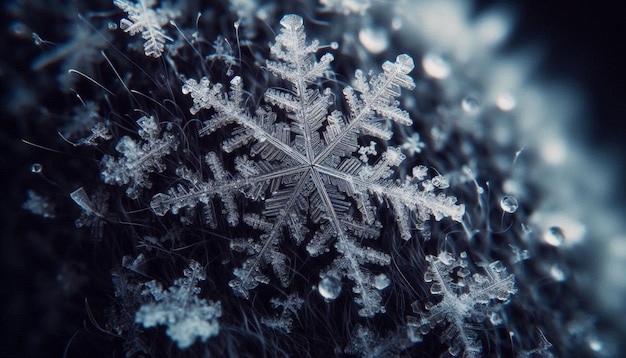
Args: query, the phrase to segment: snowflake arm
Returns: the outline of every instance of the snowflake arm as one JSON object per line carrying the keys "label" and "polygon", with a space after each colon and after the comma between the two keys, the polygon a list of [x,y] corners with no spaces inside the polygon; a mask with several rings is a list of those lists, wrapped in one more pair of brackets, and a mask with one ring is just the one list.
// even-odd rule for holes
{"label": "snowflake arm", "polygon": [[213,109],[215,113],[210,120],[204,122],[198,133],[202,136],[207,135],[231,123],[239,124],[237,136],[223,146],[225,151],[229,152],[256,139],[257,144],[252,153],[262,153],[263,158],[276,159],[277,155],[290,157],[299,162],[303,162],[301,154],[296,151],[280,139],[284,126],[275,123],[276,115],[263,107],[258,109],[254,117],[249,114],[243,102],[243,82],[240,76],[236,76],[230,81],[231,89],[229,93],[224,93],[222,84],[211,84],[208,78],[204,77],[198,82],[193,79],[188,79],[182,87],[182,93],[192,97],[194,104],[190,109],[191,114],[197,113],[202,109]]}

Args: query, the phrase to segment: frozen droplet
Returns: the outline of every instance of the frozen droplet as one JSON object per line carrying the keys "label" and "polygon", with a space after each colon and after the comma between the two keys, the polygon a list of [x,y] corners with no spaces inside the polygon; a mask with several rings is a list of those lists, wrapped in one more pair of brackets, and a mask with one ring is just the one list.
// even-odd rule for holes
{"label": "frozen droplet", "polygon": [[473,114],[477,113],[480,109],[481,105],[480,100],[477,96],[472,95],[468,95],[463,98],[461,102],[461,106],[462,108],[466,113]]}
{"label": "frozen droplet", "polygon": [[506,195],[501,198],[500,205],[503,211],[507,213],[512,213],[516,212],[519,206],[519,204],[516,198],[512,196]]}
{"label": "frozen droplet", "polygon": [[117,23],[113,22],[114,21],[109,21],[107,24],[108,29],[112,31],[117,29],[118,27]]}
{"label": "frozen droplet", "polygon": [[318,287],[318,291],[322,297],[326,300],[333,300],[337,298],[341,292],[342,288],[341,281],[337,277],[333,276],[326,276],[319,282]]}
{"label": "frozen droplet", "polygon": [[380,273],[382,274],[377,275],[374,280],[374,285],[376,289],[381,290],[382,290],[389,286],[390,282],[389,278],[384,274]]}
{"label": "frozen droplet", "polygon": [[31,169],[30,167],[32,173],[41,173],[43,169],[43,167],[42,165],[38,163],[35,163],[31,165]]}
{"label": "frozen droplet", "polygon": [[336,42],[330,42],[332,43],[330,45],[331,49],[336,50],[340,47],[339,46],[338,42],[334,41]]}
{"label": "frozen droplet", "polygon": [[412,57],[406,54],[401,54],[396,57],[396,64],[400,66],[404,72],[408,73],[409,72],[414,69],[414,62]]}
{"label": "frozen droplet", "polygon": [[549,244],[553,246],[560,246],[564,243],[565,237],[565,236],[561,228],[557,226],[552,226],[546,230],[543,236],[544,241]]}
{"label": "frozen droplet", "polygon": [[511,94],[507,93],[503,93],[498,96],[496,100],[496,105],[500,110],[505,111],[509,111],[515,108],[517,104],[516,100],[515,99]]}
{"label": "frozen droplet", "polygon": [[553,279],[558,282],[562,282],[565,281],[566,276],[564,271],[561,268],[561,267],[556,264],[552,266],[550,270],[550,274]]}
{"label": "frozen droplet", "polygon": [[368,51],[373,54],[378,54],[386,50],[389,45],[389,41],[386,29],[378,28],[367,27],[360,30],[358,37],[360,42],[366,49]]}
{"label": "frozen droplet", "polygon": [[297,30],[303,26],[303,18],[297,15],[290,14],[282,17],[280,21],[281,26],[289,30]]}
{"label": "frozen droplet", "polygon": [[437,79],[443,79],[447,78],[450,74],[452,69],[450,62],[444,55],[436,52],[427,52],[422,59],[422,65],[425,72],[430,76]]}

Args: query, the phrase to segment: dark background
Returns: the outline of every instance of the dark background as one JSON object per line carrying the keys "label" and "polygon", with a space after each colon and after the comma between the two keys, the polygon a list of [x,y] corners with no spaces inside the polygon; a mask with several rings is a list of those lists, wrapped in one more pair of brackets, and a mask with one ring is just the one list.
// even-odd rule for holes
{"label": "dark background", "polygon": [[[518,8],[518,26],[513,41],[520,44],[542,42],[547,50],[544,70],[547,77],[570,79],[580,84],[589,98],[591,129],[587,145],[614,153],[616,167],[620,167],[623,175],[626,167],[626,59],[626,1],[565,1],[548,1],[504,2]],[[0,114],[0,182],[2,200],[0,229],[2,234],[1,271],[0,288],[2,292],[1,313],[0,356],[21,356],[19,350],[11,351],[7,349],[7,342],[16,347],[30,341],[23,336],[27,330],[43,319],[52,322],[65,319],[40,309],[53,307],[55,302],[44,302],[45,297],[33,298],[32,293],[47,290],[38,282],[47,270],[54,271],[59,263],[49,260],[45,255],[50,248],[39,246],[37,251],[31,246],[35,239],[23,235],[25,227],[39,225],[45,222],[19,209],[26,197],[25,192],[19,192],[24,183],[18,183],[16,178],[25,176],[34,160],[32,150],[24,150],[19,142],[20,132],[17,122],[23,119],[8,117],[3,110]],[[7,35],[8,19],[0,14],[0,63],[3,67],[14,60],[13,54],[22,50],[8,46]],[[60,356],[67,342],[68,334],[59,327],[49,326],[50,332],[57,329],[59,336],[49,335],[38,338],[50,345],[44,353],[48,356]],[[622,202],[626,202],[626,189],[622,186],[614,188],[615,194]],[[2,96],[14,90],[2,74]],[[9,312],[7,307],[15,307],[31,314],[27,317],[21,316],[19,312]],[[83,317],[82,306],[79,311],[70,312],[72,318]],[[480,1],[479,6],[487,6],[495,2]],[[16,296],[23,305],[16,306]],[[18,287],[14,287],[17,282],[23,282]],[[20,322],[12,321],[19,316]],[[9,300],[14,306],[6,305]],[[28,153],[25,158],[20,153]]]}
{"label": "dark background", "polygon": [[[519,30],[516,40],[530,42],[538,40],[544,43],[547,54],[545,65],[546,75],[573,80],[581,85],[586,92],[589,102],[591,129],[589,144],[596,148],[610,151],[616,153],[616,166],[622,168],[622,175],[626,166],[626,65],[626,2],[620,1],[529,1],[519,6]],[[626,200],[626,190],[622,187],[617,187],[615,193]]]}

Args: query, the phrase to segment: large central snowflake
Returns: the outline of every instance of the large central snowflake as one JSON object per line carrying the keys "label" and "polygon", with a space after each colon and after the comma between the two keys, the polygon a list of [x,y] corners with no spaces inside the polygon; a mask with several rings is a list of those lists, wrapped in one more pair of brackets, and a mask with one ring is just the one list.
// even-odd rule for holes
{"label": "large central snowflake", "polygon": [[[385,62],[380,75],[368,76],[357,69],[353,85],[344,88],[343,92],[349,113],[331,109],[333,94],[329,88],[322,88],[321,81],[328,72],[333,56],[327,53],[317,60],[318,41],[307,44],[302,17],[287,14],[281,21],[282,28],[270,50],[275,60],[266,62],[267,69],[291,85],[291,90],[272,88],[265,90],[264,101],[287,114],[280,119],[270,106],[260,106],[252,115],[245,104],[243,81],[239,76],[232,78],[228,92],[218,83],[213,85],[206,76],[199,81],[188,79],[181,90],[193,98],[192,114],[210,109],[214,113],[198,132],[204,136],[227,126],[235,126],[230,138],[223,143],[222,150],[227,153],[246,148],[246,154],[235,157],[235,174],[224,169],[216,153],[210,152],[205,157],[213,180],[203,180],[200,174],[181,167],[176,173],[186,182],[153,197],[151,207],[158,216],[203,204],[207,221],[212,227],[217,224],[213,197],[219,197],[223,205],[222,215],[230,225],[238,225],[240,219],[260,233],[257,237],[234,239],[230,247],[249,256],[237,270],[230,285],[237,295],[248,298],[250,290],[270,280],[264,271],[269,264],[284,286],[289,286],[287,255],[280,251],[279,243],[288,236],[298,244],[307,241],[306,248],[310,256],[319,256],[334,247],[337,257],[319,276],[324,277],[347,278],[352,281],[356,304],[361,306],[360,315],[370,317],[385,310],[381,303],[381,280],[366,268],[366,264],[389,265],[389,255],[361,245],[361,240],[378,238],[382,225],[377,221],[374,202],[386,202],[404,240],[409,239],[412,222],[422,223],[433,216],[437,221],[446,216],[458,221],[464,213],[464,205],[456,205],[456,198],[434,193],[435,189],[446,187],[445,180],[425,180],[424,170],[414,170],[414,176],[401,181],[394,178],[394,170],[405,158],[399,148],[389,147],[378,156],[374,146],[360,147],[358,141],[359,136],[368,136],[384,143],[394,134],[385,125],[389,119],[405,127],[413,124],[408,113],[397,106],[401,88],[412,89],[415,81],[407,74],[414,68],[413,58],[400,54],[394,62]],[[242,194],[252,201],[264,203],[261,212],[245,212],[241,219],[235,197]],[[378,160],[370,164],[368,154],[374,154]]]}

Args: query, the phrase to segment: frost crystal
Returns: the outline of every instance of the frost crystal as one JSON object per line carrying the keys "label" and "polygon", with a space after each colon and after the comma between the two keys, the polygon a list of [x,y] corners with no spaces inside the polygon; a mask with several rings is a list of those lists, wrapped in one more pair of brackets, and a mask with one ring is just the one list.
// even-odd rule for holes
{"label": "frost crystal", "polygon": [[265,326],[281,331],[284,333],[290,333],[293,322],[292,317],[297,317],[298,313],[304,303],[303,299],[293,293],[283,300],[275,298],[271,299],[272,306],[277,309],[282,307],[282,312],[279,316],[271,318],[262,318],[261,321]]}
{"label": "frost crystal", "polygon": [[84,188],[82,186],[69,194],[71,198],[82,210],[81,215],[75,222],[76,227],[90,227],[96,237],[102,237],[103,230],[103,226],[105,222],[105,218],[108,213],[108,206],[109,194],[100,188],[95,191],[92,196],[88,196]]}
{"label": "frost crystal", "polygon": [[247,254],[245,262],[235,270],[230,286],[238,296],[248,298],[250,290],[269,282],[265,267],[270,265],[283,286],[289,286],[289,259],[279,248],[285,230],[297,245],[307,240],[306,249],[313,258],[334,249],[339,255],[319,276],[346,278],[354,283],[355,302],[361,307],[360,315],[370,317],[384,310],[376,276],[365,266],[390,264],[390,255],[363,246],[364,239],[378,239],[382,226],[375,216],[375,204],[385,202],[393,209],[403,239],[410,239],[412,222],[422,223],[432,216],[437,220],[447,217],[459,221],[465,208],[456,204],[456,198],[420,189],[419,183],[400,182],[394,179],[395,169],[405,158],[398,148],[388,146],[371,165],[367,154],[378,154],[373,145],[362,150],[357,139],[366,136],[383,144],[394,135],[391,129],[380,124],[389,121],[405,126],[413,124],[409,114],[397,106],[401,88],[412,89],[415,81],[407,74],[414,68],[413,58],[404,54],[382,65],[383,73],[368,76],[358,69],[354,83],[343,90],[349,113],[331,109],[333,96],[330,89],[321,87],[321,80],[328,72],[333,56],[327,52],[317,60],[318,41],[307,42],[302,17],[287,14],[280,22],[283,27],[270,49],[274,60],[267,61],[266,68],[284,81],[281,85],[271,87],[264,92],[265,104],[253,113],[246,108],[244,90],[242,77],[232,78],[228,92],[221,83],[212,83],[206,76],[199,80],[187,79],[181,90],[193,99],[192,114],[209,110],[213,113],[199,131],[199,135],[208,135],[221,128],[234,127],[232,136],[221,145],[225,153],[246,149],[248,155],[235,158],[236,174],[226,172],[216,153],[210,153],[205,157],[213,179],[201,180],[202,175],[181,167],[178,172],[183,181],[174,188],[153,197],[151,207],[156,214],[177,213],[183,208],[204,207],[206,222],[215,227],[214,197],[220,197],[228,224],[235,225],[240,222],[240,213],[234,197],[242,194],[250,200],[264,203],[261,213],[244,212],[242,221],[260,233],[250,237],[233,239],[231,249]]}
{"label": "frost crystal", "polygon": [[41,196],[32,190],[28,190],[28,199],[23,203],[22,208],[31,212],[36,215],[39,215],[45,218],[52,218],[55,216],[54,209],[54,204],[51,203],[49,198]]}
{"label": "frost crystal", "polygon": [[221,315],[221,302],[207,301],[198,297],[200,290],[197,282],[205,280],[205,271],[197,261],[191,261],[188,269],[184,269],[184,277],[176,280],[168,290],[163,290],[161,284],[155,281],[146,282],[142,295],[151,295],[154,302],[142,305],[135,316],[135,323],[141,323],[146,329],[158,325],[167,325],[166,334],[175,341],[180,349],[185,349],[192,345],[198,337],[203,343],[209,338],[215,336],[219,333],[219,324],[217,320]]}
{"label": "frost crystal", "polygon": [[174,41],[171,37],[167,36],[162,28],[165,25],[172,19],[178,17],[178,13],[174,11],[162,8],[158,9],[153,9],[157,0],[141,0],[136,3],[132,3],[126,0],[114,0],[114,4],[128,14],[128,19],[122,19],[120,22],[120,28],[125,32],[130,33],[131,36],[141,32],[142,37],[145,41],[144,46],[145,56],[160,57],[164,51],[166,41]]}
{"label": "frost crystal", "polygon": [[161,130],[157,121],[152,117],[148,117],[144,116],[137,121],[140,128],[138,132],[140,136],[145,142],[139,143],[127,136],[121,138],[115,148],[123,156],[117,159],[108,155],[104,156],[102,160],[104,168],[102,175],[105,183],[119,185],[130,184],[126,191],[127,195],[132,199],[136,199],[139,193],[141,187],[150,188],[152,184],[148,179],[148,174],[155,171],[161,172],[166,168],[162,162],[162,158],[177,148],[178,143],[174,136],[167,131],[159,138]]}

